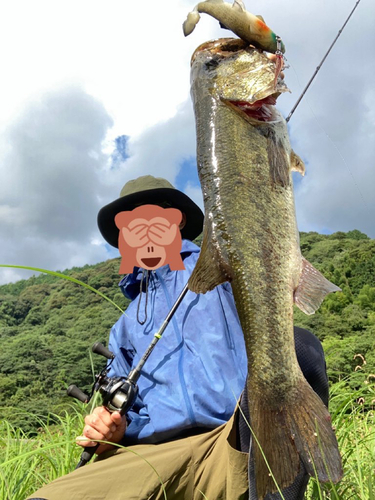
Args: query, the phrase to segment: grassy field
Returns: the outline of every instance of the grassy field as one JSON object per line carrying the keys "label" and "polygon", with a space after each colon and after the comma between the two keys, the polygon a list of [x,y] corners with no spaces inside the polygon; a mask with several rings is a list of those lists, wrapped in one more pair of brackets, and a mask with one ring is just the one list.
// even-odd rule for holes
{"label": "grassy field", "polygon": [[[79,448],[75,443],[75,438],[83,427],[83,417],[81,412],[77,410],[71,414],[65,413],[61,416],[53,415],[53,421],[59,424],[47,425],[41,421],[38,436],[34,437],[27,436],[19,429],[13,427],[6,421],[0,421],[0,500],[24,500],[32,493],[43,485],[55,479],[72,471],[78,462],[80,454]],[[39,419],[34,415],[29,415],[30,419]]]}
{"label": "grassy field", "polygon": [[306,497],[308,499],[359,500],[375,500],[375,390],[374,385],[365,380],[363,388],[354,393],[347,393],[342,391],[343,382],[335,385],[331,392],[330,407],[333,425],[335,429],[343,462],[344,474],[343,479],[337,485],[321,485],[313,479],[310,481]]}
{"label": "grassy field", "polygon": [[[24,500],[34,491],[43,485],[73,470],[79,459],[80,450],[75,444],[75,438],[80,432],[83,426],[82,408],[77,406],[73,413],[53,416],[53,425],[41,423],[38,435],[34,437],[27,436],[20,430],[13,427],[6,421],[0,421],[0,500]],[[334,427],[335,426],[344,465],[344,477],[338,485],[320,485],[314,479],[310,480],[306,498],[310,500],[321,499],[346,500],[375,500],[375,390],[373,382],[363,384],[363,389],[351,394],[344,394],[339,383],[335,385],[331,394],[331,410]],[[39,419],[33,414],[29,417]]]}

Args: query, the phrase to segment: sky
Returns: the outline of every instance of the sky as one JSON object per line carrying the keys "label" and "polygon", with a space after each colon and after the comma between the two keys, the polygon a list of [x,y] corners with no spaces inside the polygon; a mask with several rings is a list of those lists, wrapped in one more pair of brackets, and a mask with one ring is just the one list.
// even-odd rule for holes
{"label": "sky", "polygon": [[[100,262],[118,256],[118,250],[108,246],[97,229],[96,216],[101,207],[117,198],[125,182],[140,175],[150,174],[166,178],[203,207],[195,161],[195,125],[190,93],[190,57],[197,46],[210,39],[232,36],[229,31],[221,29],[217,21],[203,13],[194,33],[184,38],[181,25],[195,4],[194,0],[145,0],[138,2],[127,0],[33,0],[14,0],[0,5],[0,65],[2,74],[0,88],[0,263],[59,270]],[[289,123],[290,143],[306,164],[306,177],[294,175],[297,222],[300,230],[328,233],[358,229],[375,239],[375,55],[375,3],[371,0],[361,0],[353,15]],[[288,67],[284,79],[292,93],[279,96],[278,107],[286,117],[354,7],[356,0],[287,0],[244,0],[248,11],[263,16],[266,22],[285,42]],[[0,284],[27,278],[33,273],[26,271],[0,268]]]}

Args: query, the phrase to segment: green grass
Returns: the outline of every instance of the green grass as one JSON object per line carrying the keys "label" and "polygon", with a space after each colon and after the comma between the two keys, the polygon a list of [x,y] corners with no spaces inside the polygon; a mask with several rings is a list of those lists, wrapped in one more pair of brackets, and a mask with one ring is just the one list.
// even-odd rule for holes
{"label": "green grass", "polygon": [[72,471],[78,462],[80,454],[80,449],[75,443],[75,438],[78,434],[79,429],[83,429],[83,418],[82,413],[78,408],[72,413],[65,412],[61,415],[53,415],[53,421],[59,423],[50,425],[40,420],[38,416],[31,414],[27,417],[41,423],[37,437],[31,437],[24,434],[22,430],[15,428],[5,420],[0,421],[0,500],[24,500],[29,495],[43,485],[55,479]]}
{"label": "green grass", "polygon": [[365,381],[364,386],[351,394],[341,390],[345,385],[345,380],[341,383],[335,384],[331,392],[331,410],[332,420],[336,433],[343,463],[344,475],[342,480],[337,484],[322,485],[313,479],[310,481],[306,498],[313,500],[318,499],[347,500],[375,500],[375,386]]}
{"label": "green grass", "polygon": [[[4,420],[0,422],[0,500],[23,500],[41,486],[73,470],[78,462],[81,450],[75,443],[76,436],[80,434],[83,427],[83,405],[76,405],[71,413],[64,412],[61,416],[53,415],[50,420],[59,424],[46,424],[41,421],[38,436],[30,437]],[[337,500],[375,500],[375,393],[374,384],[364,384],[363,388],[354,393],[341,392],[344,383],[333,386],[331,398],[331,412],[343,460],[344,474],[342,481],[335,485],[323,485],[311,479],[305,499],[314,500],[328,499]],[[38,416],[30,415],[29,417],[38,420]]]}

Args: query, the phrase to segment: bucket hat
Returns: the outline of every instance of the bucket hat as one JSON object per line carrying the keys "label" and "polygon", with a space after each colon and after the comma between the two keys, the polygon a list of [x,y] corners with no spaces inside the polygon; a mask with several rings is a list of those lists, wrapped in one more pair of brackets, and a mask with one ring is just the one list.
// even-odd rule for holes
{"label": "bucket hat", "polygon": [[204,216],[202,210],[186,195],[177,189],[165,179],[146,175],[130,181],[125,184],[122,189],[119,198],[103,207],[98,214],[98,227],[104,239],[111,245],[117,248],[119,232],[114,220],[116,215],[122,211],[129,211],[143,204],[160,204],[165,203],[170,207],[179,209],[181,212],[186,214],[186,223],[181,232],[182,238],[192,240],[202,232]]}

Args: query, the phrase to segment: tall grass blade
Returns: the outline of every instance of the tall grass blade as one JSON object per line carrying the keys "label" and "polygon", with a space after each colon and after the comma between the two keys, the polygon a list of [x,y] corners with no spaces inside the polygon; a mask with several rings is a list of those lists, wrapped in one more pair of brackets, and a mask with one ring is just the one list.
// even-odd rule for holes
{"label": "tall grass blade", "polygon": [[30,270],[51,275],[57,277],[67,280],[82,286],[91,291],[97,294],[110,303],[115,307],[122,313],[124,313],[123,309],[120,308],[117,304],[104,294],[87,284],[79,280],[64,274],[48,270],[28,266],[14,265],[10,265],[0,264],[0,267],[9,268],[14,268],[21,269]]}

